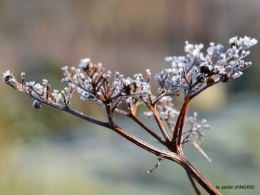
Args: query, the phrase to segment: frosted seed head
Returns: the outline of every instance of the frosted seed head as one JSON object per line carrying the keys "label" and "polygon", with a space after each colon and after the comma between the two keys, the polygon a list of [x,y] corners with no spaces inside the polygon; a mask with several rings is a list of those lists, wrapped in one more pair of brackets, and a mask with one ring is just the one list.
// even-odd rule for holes
{"label": "frosted seed head", "polygon": [[34,109],[40,109],[41,107],[41,103],[36,100],[34,100],[32,106]]}
{"label": "frosted seed head", "polygon": [[209,74],[210,72],[210,70],[208,66],[204,65],[200,67],[200,72],[202,73]]}
{"label": "frosted seed head", "polygon": [[221,73],[220,80],[222,82],[228,82],[230,78],[230,75],[227,73],[223,73],[222,75]]}
{"label": "frosted seed head", "polygon": [[206,83],[206,78],[204,74],[200,73],[196,75],[196,79],[198,83]]}
{"label": "frosted seed head", "polygon": [[9,84],[11,79],[14,79],[13,73],[8,70],[9,71],[4,72],[3,75],[3,81],[7,84]]}

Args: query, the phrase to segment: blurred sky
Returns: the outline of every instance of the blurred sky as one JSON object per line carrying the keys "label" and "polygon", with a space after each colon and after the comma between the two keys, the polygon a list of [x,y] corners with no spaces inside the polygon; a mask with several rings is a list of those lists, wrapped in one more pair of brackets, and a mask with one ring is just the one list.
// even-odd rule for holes
{"label": "blurred sky", "polygon": [[[18,79],[21,71],[25,71],[27,80],[35,80],[40,83],[42,78],[48,79],[54,89],[62,89],[65,85],[59,83],[63,75],[59,69],[63,66],[77,66],[81,58],[90,57],[94,63],[101,62],[105,68],[113,71],[119,71],[128,77],[140,72],[145,73],[145,69],[150,68],[153,74],[170,65],[163,61],[165,56],[184,55],[184,43],[187,39],[191,43],[202,43],[207,47],[210,42],[221,43],[227,48],[229,38],[236,36],[249,36],[260,40],[260,0],[181,0],[141,0],[137,1],[121,0],[112,0],[108,1],[96,0],[0,0],[0,71],[12,70]],[[45,107],[41,112],[30,109],[32,101],[2,83],[0,87],[2,91],[0,95],[2,99],[0,113],[0,158],[5,160],[0,160],[0,171],[4,171],[15,155],[16,149],[22,147],[26,151],[27,144],[46,136],[49,140],[43,143],[51,142],[61,135],[67,140],[73,140],[73,133],[77,124],[82,124],[83,122],[66,114]],[[248,97],[254,98],[259,96],[260,88],[260,79],[259,75],[260,67],[259,51],[260,45],[250,48],[251,54],[244,60],[253,62],[253,66],[244,71],[244,75],[240,78],[229,83],[225,86],[221,84],[198,98],[192,106],[200,110],[208,109],[212,112],[221,105],[225,108],[229,102],[236,98],[237,94],[242,94],[241,102],[245,105]],[[72,105],[88,114],[99,115],[102,110],[86,106],[84,102],[77,102],[76,97]],[[15,181],[22,185],[17,175],[13,181],[8,171],[0,180],[0,193],[5,189]],[[259,112],[250,114],[258,117]],[[20,194],[13,190],[11,194]],[[75,181],[80,180],[76,175]],[[106,118],[102,114],[100,118]],[[149,166],[155,166],[152,162]],[[47,190],[45,194],[51,194]],[[35,194],[33,190],[29,192]],[[10,170],[14,167],[10,166]]]}

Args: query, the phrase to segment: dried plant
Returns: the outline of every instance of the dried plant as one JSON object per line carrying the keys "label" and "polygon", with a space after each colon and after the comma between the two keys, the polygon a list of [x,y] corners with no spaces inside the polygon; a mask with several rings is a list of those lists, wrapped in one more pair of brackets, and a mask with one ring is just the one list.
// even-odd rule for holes
{"label": "dried plant", "polygon": [[[197,113],[190,117],[186,117],[190,101],[204,90],[221,82],[225,83],[242,75],[242,71],[250,66],[252,62],[245,62],[241,60],[249,54],[248,48],[256,44],[257,40],[246,37],[242,38],[234,37],[229,40],[230,47],[223,53],[223,46],[219,44],[210,43],[205,56],[201,51],[203,47],[203,44],[195,45],[186,42],[184,49],[187,55],[176,57],[167,57],[164,59],[172,65],[168,68],[164,68],[160,73],[155,74],[155,79],[158,83],[159,87],[156,95],[152,95],[150,88],[151,74],[149,69],[146,70],[146,77],[144,78],[142,74],[135,74],[133,78],[126,78],[118,72],[114,73],[114,79],[111,72],[104,69],[101,63],[95,64],[88,58],[80,60],[78,69],[74,67],[70,68],[66,66],[62,68],[65,77],[61,80],[69,85],[62,91],[52,90],[50,85],[45,78],[41,84],[33,82],[25,82],[25,73],[21,73],[21,83],[18,82],[10,71],[3,72],[3,79],[6,84],[34,99],[33,106],[37,110],[44,104],[69,113],[89,122],[105,127],[114,131],[133,143],[157,156],[159,161],[154,168],[157,168],[162,159],[167,159],[175,162],[184,168],[197,194],[201,194],[196,184],[196,180],[209,194],[220,194],[215,187],[206,180],[192,165],[187,159],[184,152],[183,147],[186,143],[192,143],[210,162],[210,158],[201,149],[197,140],[201,140],[203,136],[201,130],[211,128],[205,119],[200,123],[197,122]],[[116,124],[114,117],[115,112],[130,118],[169,150],[166,150],[153,146],[134,136],[129,133],[123,128]],[[107,121],[102,121],[86,115],[71,108],[70,103],[75,92],[80,93],[80,99],[91,101],[104,108],[107,117]],[[152,129],[145,125],[136,115],[137,109],[140,104],[144,104],[148,108],[149,112],[144,112],[149,117],[153,117],[158,125],[161,135],[156,132],[157,127]],[[180,111],[178,111],[173,107],[172,96],[177,96],[182,92],[184,97],[184,102]],[[124,102],[128,107],[124,110],[119,108],[119,105]],[[185,132],[185,126],[186,122],[190,125],[190,129]],[[164,124],[167,124],[167,131]],[[155,169],[153,169],[147,172],[151,172]]]}

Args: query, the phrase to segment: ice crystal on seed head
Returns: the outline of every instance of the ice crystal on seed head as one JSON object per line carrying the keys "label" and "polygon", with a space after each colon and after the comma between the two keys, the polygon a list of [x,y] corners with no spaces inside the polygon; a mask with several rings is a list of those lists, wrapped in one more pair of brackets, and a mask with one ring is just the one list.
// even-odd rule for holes
{"label": "ice crystal on seed head", "polygon": [[33,87],[35,85],[35,81],[28,81],[30,82],[26,82],[26,87]]}
{"label": "ice crystal on seed head", "polygon": [[13,77],[13,73],[8,70],[9,71],[3,72],[3,81],[7,84],[8,84],[12,81],[15,80],[14,75]]}
{"label": "ice crystal on seed head", "polygon": [[81,59],[79,65],[79,67],[83,69],[87,68],[88,64],[91,62],[90,58],[84,58],[86,59]]}

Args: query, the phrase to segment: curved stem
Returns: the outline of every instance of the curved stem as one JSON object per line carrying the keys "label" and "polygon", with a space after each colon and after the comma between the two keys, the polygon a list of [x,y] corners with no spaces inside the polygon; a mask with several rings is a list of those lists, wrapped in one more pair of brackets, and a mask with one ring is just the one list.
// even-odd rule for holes
{"label": "curved stem", "polygon": [[144,149],[149,152],[161,157],[175,162],[182,166],[187,172],[187,173],[195,179],[209,194],[214,195],[221,195],[221,193],[217,191],[214,186],[207,181],[196,169],[192,166],[188,160],[186,160],[185,156],[181,155],[181,156],[173,152],[171,152],[155,147],[147,143],[132,135],[123,129],[119,127],[111,128],[111,127],[109,128],[113,130],[119,134],[133,143]]}
{"label": "curved stem", "polygon": [[173,151],[177,152],[177,149],[179,145],[181,142],[180,143],[180,138],[177,137],[181,137],[182,132],[183,134],[183,129],[181,129],[181,124],[182,122],[185,118],[186,111],[187,111],[190,100],[190,93],[188,93],[187,97],[186,97],[182,107],[176,123],[175,128],[173,133],[173,137],[171,141],[172,145],[171,147]]}

